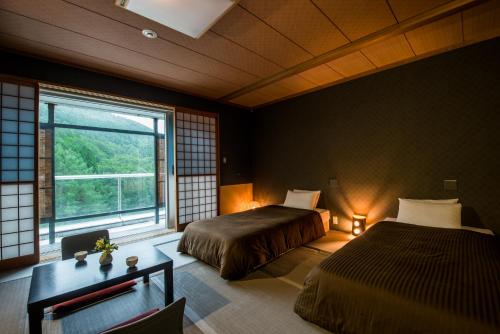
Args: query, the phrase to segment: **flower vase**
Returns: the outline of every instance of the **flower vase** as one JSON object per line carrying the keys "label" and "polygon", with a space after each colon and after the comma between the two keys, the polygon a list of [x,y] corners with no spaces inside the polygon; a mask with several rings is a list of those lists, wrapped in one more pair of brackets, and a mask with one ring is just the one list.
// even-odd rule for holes
{"label": "flower vase", "polygon": [[101,266],[105,266],[111,264],[111,263],[113,259],[112,255],[108,253],[105,253],[103,252],[100,257],[99,260],[99,262]]}

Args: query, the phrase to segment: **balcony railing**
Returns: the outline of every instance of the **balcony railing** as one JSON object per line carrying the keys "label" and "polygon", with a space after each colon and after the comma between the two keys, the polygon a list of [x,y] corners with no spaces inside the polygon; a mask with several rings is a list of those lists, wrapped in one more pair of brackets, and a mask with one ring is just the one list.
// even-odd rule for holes
{"label": "balcony railing", "polygon": [[[130,174],[111,174],[77,175],[73,175],[55,176],[56,186],[56,206],[58,202],[58,187],[64,187],[60,181],[89,180],[113,180],[112,183],[116,183],[115,188],[116,186],[116,194],[114,191],[115,189],[111,189],[111,185],[108,181],[103,187],[108,187],[108,192],[111,198],[116,197],[116,209],[111,211],[113,213],[118,213],[120,212],[148,208],[152,206],[154,207],[154,198],[151,198],[153,205],[147,206],[140,206],[124,208],[123,203],[124,196],[123,193],[123,180],[145,178],[149,178],[154,182],[154,173],[134,173]],[[75,219],[82,218],[82,216],[87,216],[81,214],[70,217],[65,217],[68,215],[62,214],[58,214],[58,210],[56,208],[56,221],[61,221],[61,219]],[[142,195],[152,195],[146,193],[149,191],[154,195],[154,183],[151,188],[147,189],[141,189]],[[107,202],[109,208],[111,203]],[[101,213],[95,212],[96,215]],[[105,212],[104,214],[108,213],[109,215],[110,212]],[[139,195],[139,192],[135,193]]]}
{"label": "balcony railing", "polygon": [[[155,222],[159,223],[159,208],[156,200],[155,173],[130,173],[128,174],[102,174],[80,175],[63,175],[55,176],[55,190],[54,199],[55,218],[47,220],[49,229],[45,229],[51,243],[55,240],[56,228],[58,233],[62,231],[66,232],[89,227],[93,227],[139,223],[154,218]],[[115,216],[112,220],[109,216]]]}

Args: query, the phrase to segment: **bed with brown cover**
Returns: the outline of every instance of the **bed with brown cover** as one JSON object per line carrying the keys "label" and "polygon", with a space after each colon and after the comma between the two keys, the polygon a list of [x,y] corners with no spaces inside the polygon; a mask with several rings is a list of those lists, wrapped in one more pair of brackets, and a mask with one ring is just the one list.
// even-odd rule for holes
{"label": "bed with brown cover", "polygon": [[324,236],[325,232],[320,215],[317,211],[292,208],[276,205],[272,205],[247,211],[217,217],[192,223],[187,226],[179,242],[178,251],[193,256],[206,263],[219,269],[221,277],[227,279],[239,279],[290,250]]}
{"label": "bed with brown cover", "polygon": [[392,222],[381,222],[327,258],[306,277],[304,287],[295,304],[295,312],[303,318],[335,333],[500,333],[500,246],[498,237],[464,230],[428,227]]}

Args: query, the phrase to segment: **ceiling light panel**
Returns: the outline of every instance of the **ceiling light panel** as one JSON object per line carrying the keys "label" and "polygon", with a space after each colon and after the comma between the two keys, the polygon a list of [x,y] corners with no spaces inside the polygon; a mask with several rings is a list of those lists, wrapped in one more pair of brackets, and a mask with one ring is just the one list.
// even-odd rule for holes
{"label": "ceiling light panel", "polygon": [[185,34],[194,38],[199,38],[240,0],[116,0],[116,5]]}

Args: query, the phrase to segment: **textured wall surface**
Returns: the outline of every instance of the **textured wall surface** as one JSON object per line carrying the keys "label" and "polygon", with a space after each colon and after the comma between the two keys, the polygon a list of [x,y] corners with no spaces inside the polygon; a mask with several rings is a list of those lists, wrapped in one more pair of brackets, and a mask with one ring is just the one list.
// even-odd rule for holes
{"label": "textured wall surface", "polygon": [[247,110],[222,104],[205,99],[152,86],[99,73],[11,53],[0,51],[0,73],[40,80],[52,83],[70,86],[151,101],[200,110],[219,113],[220,141],[220,156],[228,158],[226,164],[220,163],[221,184],[234,184],[251,182],[251,169],[250,114]]}
{"label": "textured wall surface", "polygon": [[[389,70],[266,107],[255,111],[253,163],[255,198],[262,203],[283,202],[287,189],[296,187],[323,190],[319,206],[331,209],[341,220],[340,228],[347,228],[348,218],[353,212],[367,213],[369,222],[397,214],[397,197],[422,198],[445,198],[458,196],[465,207],[466,220],[471,224],[480,222],[500,232],[500,39],[496,39]],[[458,191],[445,191],[443,185],[445,179],[458,179]],[[329,186],[329,178],[336,178],[339,186]]]}

